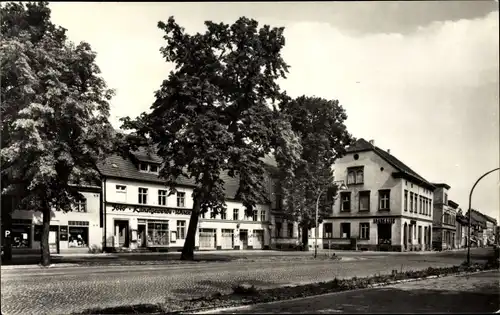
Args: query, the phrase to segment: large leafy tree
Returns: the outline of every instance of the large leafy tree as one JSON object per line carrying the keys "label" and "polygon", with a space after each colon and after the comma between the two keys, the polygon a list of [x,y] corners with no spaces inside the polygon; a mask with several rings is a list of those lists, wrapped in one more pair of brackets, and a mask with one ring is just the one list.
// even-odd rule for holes
{"label": "large leafy tree", "polygon": [[279,142],[286,138],[290,126],[280,119],[280,114],[276,107],[285,97],[276,81],[285,76],[288,68],[280,53],[285,43],[283,28],[272,28],[267,25],[259,28],[257,21],[243,17],[231,25],[206,21],[206,32],[188,35],[171,16],[166,23],[160,21],[157,26],[165,32],[166,46],[160,49],[167,62],[171,62],[176,66],[156,93],[156,99],[149,113],[144,113],[134,120],[125,117],[123,128],[135,131],[136,139],[145,139],[157,148],[157,153],[164,161],[160,174],[173,193],[176,179],[180,176],[192,177],[196,183],[193,194],[194,205],[182,254],[182,259],[193,259],[194,244],[199,215],[211,209],[216,213],[225,208],[224,182],[221,178],[222,172],[239,179],[239,189],[236,196],[245,206],[247,214],[251,214],[256,204],[267,201],[268,191],[265,185],[265,169],[262,159]]}
{"label": "large leafy tree", "polygon": [[[42,265],[50,264],[48,241],[51,214],[53,210],[71,211],[73,205],[84,197],[78,192],[78,185],[99,179],[95,163],[104,157],[112,147],[113,129],[108,121],[109,102],[113,94],[99,74],[99,69],[95,62],[96,54],[86,42],[75,45],[67,40],[64,29],[53,24],[50,19],[50,10],[47,2],[33,3],[9,3],[1,8],[1,33],[0,37],[1,71],[1,111],[2,131],[0,156],[2,199],[13,195],[19,202],[11,204],[17,209],[41,211],[43,218],[43,229],[41,241]],[[10,207],[2,207],[3,217],[10,217]]]}
{"label": "large leafy tree", "polygon": [[302,241],[304,248],[308,249],[308,230],[315,226],[316,204],[319,200],[319,222],[321,222],[324,216],[330,214],[337,188],[333,183],[333,165],[335,160],[345,154],[345,148],[352,143],[354,139],[349,133],[344,123],[347,118],[346,112],[337,100],[327,100],[322,98],[301,96],[281,107],[281,112],[291,125],[292,129],[298,136],[301,147],[300,158],[289,158],[276,155],[280,163],[280,183],[284,209],[288,215],[298,221],[302,231]]}

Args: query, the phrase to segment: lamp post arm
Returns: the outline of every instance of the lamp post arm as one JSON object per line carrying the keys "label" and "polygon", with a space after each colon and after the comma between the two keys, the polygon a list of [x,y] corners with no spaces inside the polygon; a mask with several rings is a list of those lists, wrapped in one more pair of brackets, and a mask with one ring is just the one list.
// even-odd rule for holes
{"label": "lamp post arm", "polygon": [[496,168],[487,172],[477,179],[470,192],[469,197],[468,218],[468,243],[467,260],[467,264],[470,265],[470,257],[471,237],[471,218],[472,204],[471,206],[473,192],[478,183],[486,176],[495,171],[500,170],[500,168]]}

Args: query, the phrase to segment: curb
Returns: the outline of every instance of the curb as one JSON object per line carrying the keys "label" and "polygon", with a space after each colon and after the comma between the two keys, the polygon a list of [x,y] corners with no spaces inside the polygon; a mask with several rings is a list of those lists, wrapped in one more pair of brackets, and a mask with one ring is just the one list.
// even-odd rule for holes
{"label": "curb", "polygon": [[62,263],[60,264],[52,264],[46,267],[43,266],[39,264],[35,265],[3,265],[1,266],[1,270],[6,270],[27,269],[49,269],[58,268],[73,267],[80,266],[79,264],[69,263]]}
{"label": "curb", "polygon": [[284,302],[285,301],[298,301],[306,299],[313,297],[319,297],[329,295],[366,290],[379,287],[392,285],[396,284],[412,282],[428,280],[447,277],[458,277],[494,271],[498,271],[500,269],[492,269],[488,270],[484,270],[469,272],[462,272],[453,274],[437,275],[430,276],[421,278],[405,279],[379,283],[372,284],[365,288],[333,292],[291,299],[287,299],[276,301],[261,303],[250,304],[238,306],[230,307],[223,307],[210,309],[198,310],[200,311],[192,310],[185,313],[186,314],[215,314],[221,311],[232,311],[249,309],[252,307],[262,305],[270,305]]}

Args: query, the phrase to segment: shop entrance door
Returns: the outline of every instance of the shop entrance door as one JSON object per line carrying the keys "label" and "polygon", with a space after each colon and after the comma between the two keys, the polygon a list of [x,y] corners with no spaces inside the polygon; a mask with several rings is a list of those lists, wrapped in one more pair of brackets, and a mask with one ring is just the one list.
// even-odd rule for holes
{"label": "shop entrance door", "polygon": [[118,247],[128,247],[129,245],[129,237],[128,233],[129,225],[128,221],[122,220],[116,220],[115,223],[115,239],[118,241],[114,243],[118,243]]}
{"label": "shop entrance door", "polygon": [[144,224],[139,224],[138,226],[137,239],[139,248],[140,247],[146,247],[146,225]]}

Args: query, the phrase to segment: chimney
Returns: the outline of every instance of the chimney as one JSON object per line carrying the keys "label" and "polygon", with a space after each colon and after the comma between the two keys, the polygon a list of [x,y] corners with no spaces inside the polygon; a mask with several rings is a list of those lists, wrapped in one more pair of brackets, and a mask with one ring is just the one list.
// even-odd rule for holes
{"label": "chimney", "polygon": [[374,145],[375,141],[374,143],[374,140],[369,140],[369,143],[372,145]]}
{"label": "chimney", "polygon": [[387,149],[387,153],[390,154],[390,149]]}

